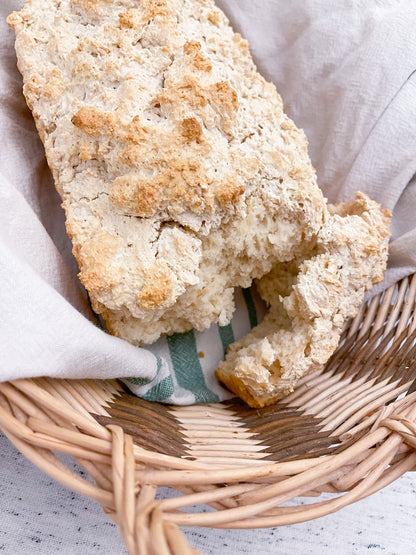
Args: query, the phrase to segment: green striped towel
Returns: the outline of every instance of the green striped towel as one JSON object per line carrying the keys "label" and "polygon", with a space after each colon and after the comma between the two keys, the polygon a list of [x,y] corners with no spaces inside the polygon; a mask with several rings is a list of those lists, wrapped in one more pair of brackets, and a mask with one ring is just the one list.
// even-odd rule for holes
{"label": "green striped towel", "polygon": [[263,318],[265,311],[264,305],[254,289],[239,289],[235,290],[235,302],[236,308],[231,323],[226,326],[213,325],[208,329],[202,332],[192,330],[186,333],[163,337],[146,349],[154,356],[155,375],[152,380],[146,380],[142,378],[125,378],[124,382],[133,393],[146,400],[183,405],[189,404],[218,402],[234,397],[231,393],[220,386],[215,377],[215,371],[219,362],[223,359],[228,346],[245,335]]}

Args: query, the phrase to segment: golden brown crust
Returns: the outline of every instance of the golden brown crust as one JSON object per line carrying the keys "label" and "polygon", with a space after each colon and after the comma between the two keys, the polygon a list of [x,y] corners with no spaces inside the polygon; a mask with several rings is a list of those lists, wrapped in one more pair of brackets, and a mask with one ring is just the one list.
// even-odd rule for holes
{"label": "golden brown crust", "polygon": [[103,132],[110,134],[112,133],[114,124],[112,115],[91,107],[84,106],[75,113],[71,119],[72,123],[77,127],[88,135],[92,136],[96,136]]}
{"label": "golden brown crust", "polygon": [[115,276],[112,270],[113,260],[119,249],[120,245],[120,240],[114,235],[103,229],[91,239],[78,248],[74,247],[74,254],[80,262],[82,270],[79,275],[80,279],[88,291],[96,291],[108,289],[115,286],[120,278]]}
{"label": "golden brown crust", "polygon": [[151,276],[145,280],[143,287],[137,296],[137,303],[146,310],[153,310],[158,307],[166,305],[169,301],[173,299],[173,289],[171,283],[171,272],[165,264],[158,264],[156,268],[151,272]]}
{"label": "golden brown crust", "polygon": [[196,41],[187,41],[184,45],[184,53],[191,57],[193,67],[198,70],[210,72],[212,69],[212,64],[205,58],[201,52],[202,48],[200,43]]}
{"label": "golden brown crust", "polygon": [[194,117],[189,117],[191,118],[186,118],[182,121],[181,126],[181,132],[183,136],[191,141],[194,140],[200,142],[203,136],[203,132],[202,127],[199,121]]}
{"label": "golden brown crust", "polygon": [[23,18],[20,12],[15,11],[13,12],[7,16],[6,21],[10,28],[17,32],[19,25],[21,25],[23,21]]}
{"label": "golden brown crust", "polygon": [[171,9],[167,0],[142,0],[142,9],[144,12],[144,16],[147,21],[154,17],[160,16],[164,17],[172,15],[173,13]]}
{"label": "golden brown crust", "polygon": [[231,87],[229,83],[225,81],[221,81],[214,84],[210,89],[212,102],[218,105],[221,111],[225,111],[230,118],[235,111],[236,113],[239,107],[238,96],[235,90]]}
{"label": "golden brown crust", "polygon": [[187,75],[179,85],[171,86],[165,86],[163,90],[155,96],[155,101],[168,106],[179,104],[180,105],[187,104],[192,108],[200,109],[208,105],[209,100],[207,93],[209,91],[204,90],[197,79]]}
{"label": "golden brown crust", "polygon": [[138,11],[134,9],[130,9],[125,12],[122,12],[118,14],[119,19],[121,27],[124,27],[132,29],[135,25],[135,17]]}

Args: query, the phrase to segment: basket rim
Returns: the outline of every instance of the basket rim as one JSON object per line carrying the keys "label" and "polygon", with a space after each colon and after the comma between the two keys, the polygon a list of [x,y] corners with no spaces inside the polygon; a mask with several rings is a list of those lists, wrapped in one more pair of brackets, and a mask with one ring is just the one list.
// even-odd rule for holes
{"label": "basket rim", "polygon": [[[296,460],[280,461],[255,460],[246,465],[214,464],[151,451],[133,442],[133,438],[118,425],[102,425],[93,416],[95,408],[106,413],[107,401],[120,389],[117,380],[61,380],[49,378],[29,378],[0,383],[0,428],[16,447],[41,470],[70,488],[96,500],[119,525],[130,553],[149,553],[157,531],[162,534],[161,553],[176,553],[180,546],[182,553],[191,553],[177,527],[194,525],[230,528],[260,528],[295,523],[323,516],[376,492],[409,470],[416,469],[416,380],[395,400],[383,405],[373,419],[371,429],[338,453]],[[412,347],[416,337],[416,273],[390,287],[363,307],[345,332],[345,341],[364,339],[382,328],[386,344],[401,350],[408,339],[412,344],[407,350],[416,362]],[[332,499],[290,508],[278,506],[292,497],[314,495],[322,491],[323,485],[333,493],[343,493]],[[71,471],[55,455],[55,451],[69,454],[77,460],[94,480],[94,484]],[[157,488],[168,485],[183,493],[182,497],[154,500]],[[217,510],[212,513],[185,513],[181,511],[188,504],[208,503]],[[308,398],[307,379],[290,397],[292,402]],[[178,414],[197,414],[199,409],[182,407],[169,409]],[[228,410],[223,402],[204,406],[220,411]]]}

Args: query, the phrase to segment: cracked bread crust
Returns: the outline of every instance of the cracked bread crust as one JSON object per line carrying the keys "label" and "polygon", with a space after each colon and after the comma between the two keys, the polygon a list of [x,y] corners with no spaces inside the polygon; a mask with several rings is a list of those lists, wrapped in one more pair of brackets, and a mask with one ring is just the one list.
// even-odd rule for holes
{"label": "cracked bread crust", "polygon": [[363,300],[365,291],[382,281],[387,259],[390,213],[361,193],[357,193],[356,198],[348,202],[329,207],[331,215],[319,232],[317,243],[309,258],[275,266],[272,271],[258,282],[258,291],[270,308],[263,322],[242,339],[231,345],[224,362],[220,363],[217,372],[218,379],[253,407],[262,407],[270,404],[292,391],[297,381],[307,373],[321,369],[336,348],[345,322],[350,317],[354,316]]}
{"label": "cracked bread crust", "polygon": [[233,32],[224,14],[209,0],[30,0],[20,12],[9,15],[8,21],[15,31],[18,62],[24,81],[24,94],[33,113],[66,214],[68,230],[80,268],[80,278],[89,293],[94,309],[103,315],[111,332],[136,344],[153,342],[162,334],[204,328],[213,323],[228,324],[234,310],[233,287],[246,286],[269,271],[274,263],[307,253],[328,213],[307,153],[307,139],[285,115],[276,88],[257,73],[245,40]]}
{"label": "cracked bread crust", "polygon": [[102,314],[110,332],[137,345],[154,342],[161,334],[206,329],[213,323],[228,324],[234,311],[233,288],[250,286],[255,278],[270,310],[264,322],[241,341],[234,344],[216,373],[221,381],[253,406],[265,406],[291,390],[298,377],[322,365],[335,349],[344,320],[355,312],[365,290],[381,279],[386,264],[388,215],[361,193],[355,200],[337,207],[328,207],[317,185],[315,173],[308,156],[306,137],[283,112],[282,102],[274,86],[258,75],[246,42],[232,30],[224,14],[209,0],[29,0],[21,11],[10,15],[7,22],[15,30],[18,64],[24,80],[24,94],[34,116],[66,215],[67,228],[80,269],[80,278],[88,291],[95,311]]}

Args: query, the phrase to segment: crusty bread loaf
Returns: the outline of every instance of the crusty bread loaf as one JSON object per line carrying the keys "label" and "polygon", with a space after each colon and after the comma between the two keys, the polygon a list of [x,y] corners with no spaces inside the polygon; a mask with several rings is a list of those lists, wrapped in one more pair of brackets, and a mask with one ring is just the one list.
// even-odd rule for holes
{"label": "crusty bread loaf", "polygon": [[[29,0],[21,12],[10,14],[8,21],[15,31],[18,62],[24,81],[24,94],[33,113],[66,214],[68,230],[80,268],[80,278],[89,293],[94,309],[104,317],[110,332],[138,345],[155,341],[162,333],[184,332],[192,328],[203,330],[213,323],[228,324],[234,309],[233,291],[236,286],[248,287],[254,279],[263,278],[259,285],[272,309],[265,323],[232,349],[217,375],[229,387],[241,395],[251,404],[267,404],[292,387],[295,378],[329,356],[339,334],[339,322],[352,313],[366,288],[381,279],[386,257],[386,218],[378,206],[361,196],[352,206],[365,206],[356,216],[331,214],[317,185],[315,173],[308,156],[305,134],[284,114],[277,90],[257,73],[245,40],[233,32],[224,14],[208,0]],[[349,269],[334,287],[333,304],[326,317],[326,327],[334,326],[334,337],[318,356],[318,332],[312,331],[314,316],[298,312],[297,297],[307,299],[300,291],[301,277],[314,280],[319,288],[327,277],[319,257],[327,256],[330,264],[344,263]],[[261,367],[270,374],[270,359],[264,359],[265,338],[277,335],[271,347],[274,366],[285,359],[280,352],[285,332],[301,344],[310,342],[308,362],[289,365],[290,385],[269,388],[256,370]],[[299,282],[281,303],[273,293],[275,275],[286,267],[297,268]],[[360,254],[354,251],[356,242],[375,246],[367,256],[371,268],[365,276],[356,275]],[[255,361],[250,379],[262,383],[251,391],[241,373],[242,364],[249,375],[248,362]],[[341,241],[338,236],[349,232],[357,224],[355,242]],[[278,370],[271,378],[285,384],[286,374]],[[276,331],[282,320],[289,328]],[[291,329],[298,318],[303,324]]]}

